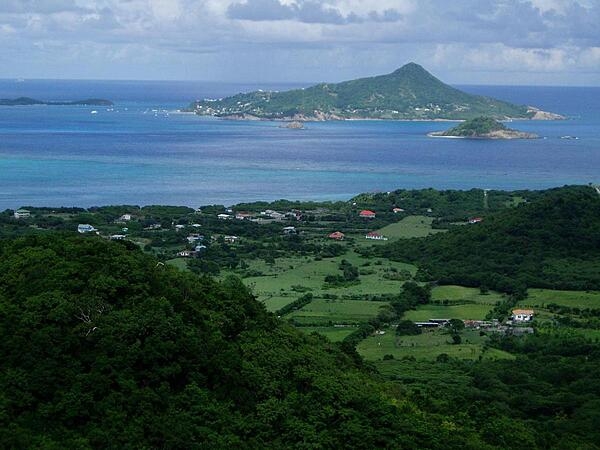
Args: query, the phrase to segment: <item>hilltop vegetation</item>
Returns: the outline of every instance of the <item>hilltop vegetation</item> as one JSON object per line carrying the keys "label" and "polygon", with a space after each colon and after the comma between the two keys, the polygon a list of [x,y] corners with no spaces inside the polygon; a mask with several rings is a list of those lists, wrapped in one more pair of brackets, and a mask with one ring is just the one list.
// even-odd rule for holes
{"label": "hilltop vegetation", "polygon": [[508,128],[503,124],[491,117],[476,117],[446,131],[429,133],[432,137],[456,137],[473,138],[496,139],[528,139],[537,138],[537,135],[518,131]]}
{"label": "hilltop vegetation", "polygon": [[103,99],[94,99],[96,98],[72,101],[43,101],[27,97],[21,97],[13,99],[0,99],[0,106],[30,106],[35,105],[58,106],[112,106],[113,102]]}
{"label": "hilltop vegetation", "polygon": [[528,287],[539,287],[557,289],[600,289],[600,196],[590,187],[581,186],[549,190],[533,201],[486,216],[483,222],[470,226],[451,229],[447,233],[431,236],[426,239],[405,240],[374,249],[376,255],[419,264],[421,279],[435,280],[447,284],[459,284],[467,286],[484,286],[505,292],[523,292]]}
{"label": "hilltop vegetation", "polygon": [[468,119],[483,115],[495,118],[532,118],[535,113],[526,106],[521,106],[482,96],[468,94],[445,84],[415,63],[409,63],[390,74],[353,80],[335,84],[331,83],[323,83],[304,89],[299,89],[282,92],[270,92],[260,91],[239,94],[222,99],[195,101],[189,108],[198,114],[247,119],[252,118],[295,120],[326,120],[372,118],[383,119]]}

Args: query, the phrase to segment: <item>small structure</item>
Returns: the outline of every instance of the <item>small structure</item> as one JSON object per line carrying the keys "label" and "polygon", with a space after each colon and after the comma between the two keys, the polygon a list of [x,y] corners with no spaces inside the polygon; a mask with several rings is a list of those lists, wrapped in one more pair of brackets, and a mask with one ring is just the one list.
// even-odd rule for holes
{"label": "small structure", "polygon": [[194,251],[197,252],[197,253],[207,249],[208,248],[204,245],[197,245],[196,247],[195,245]]}
{"label": "small structure", "polygon": [[228,235],[229,236],[224,236],[224,241],[231,244],[236,243],[239,239],[239,237],[238,236]]}
{"label": "small structure", "polygon": [[132,218],[131,214],[122,214],[117,221],[120,222],[127,222],[132,220]]}
{"label": "small structure", "polygon": [[221,213],[223,214],[218,214],[217,217],[220,220],[229,220],[234,219],[232,218],[234,217],[229,214]]}
{"label": "small structure", "polygon": [[122,234],[115,234],[110,236],[110,240],[122,240],[126,238],[126,235]]}
{"label": "small structure", "polygon": [[246,220],[250,219],[253,215],[251,212],[247,212],[243,211],[241,212],[237,212],[235,216],[236,219],[241,220]]}
{"label": "small structure", "polygon": [[403,212],[404,212],[404,209],[396,207],[395,206],[392,210],[393,213],[396,214]]}
{"label": "small structure", "polygon": [[204,240],[204,236],[199,234],[194,234],[191,234],[186,238],[188,242],[189,243],[191,244],[197,241],[202,241]]}
{"label": "small structure", "polygon": [[381,240],[386,241],[389,239],[379,233],[375,232],[370,232],[365,235],[366,240],[367,239],[374,240]]}
{"label": "small structure", "polygon": [[292,235],[297,233],[297,232],[296,228],[292,226],[288,226],[283,228],[283,233],[287,235]]}
{"label": "small structure", "polygon": [[77,230],[80,233],[87,233],[97,231],[92,225],[88,224],[79,224]]}
{"label": "small structure", "polygon": [[178,225],[175,225],[175,230],[177,231],[181,230],[185,228],[185,225],[180,224],[176,224]]}
{"label": "small structure", "polygon": [[376,217],[376,213],[370,210],[362,210],[361,212],[360,210],[359,216],[363,218],[367,218],[372,219]]}
{"label": "small structure", "polygon": [[471,224],[479,223],[483,221],[483,218],[479,217],[473,217],[468,220],[468,223]]}
{"label": "small structure", "polygon": [[516,322],[529,322],[533,320],[534,312],[534,310],[530,309],[514,309],[516,310],[512,310],[512,320]]}
{"label": "small structure", "polygon": [[440,323],[436,322],[432,322],[431,321],[427,322],[415,322],[415,326],[416,325],[420,328],[438,328],[441,326]]}
{"label": "small structure", "polygon": [[196,256],[196,252],[194,251],[188,250],[184,250],[177,253],[177,256],[181,257],[185,257],[187,258]]}
{"label": "small structure", "polygon": [[14,218],[17,219],[29,218],[31,215],[30,211],[25,209],[19,209],[14,212]]}
{"label": "small structure", "polygon": [[344,240],[345,236],[344,233],[337,231],[332,233],[327,237],[330,239],[338,240],[339,241]]}

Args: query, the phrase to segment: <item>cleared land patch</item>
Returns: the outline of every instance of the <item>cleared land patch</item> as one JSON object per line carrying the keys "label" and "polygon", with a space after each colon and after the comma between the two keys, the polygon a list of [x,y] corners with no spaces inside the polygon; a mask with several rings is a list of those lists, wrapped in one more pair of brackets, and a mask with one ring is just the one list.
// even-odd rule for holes
{"label": "cleared land patch", "polygon": [[491,309],[491,305],[480,304],[444,305],[436,305],[428,304],[419,306],[417,310],[411,310],[406,312],[403,318],[417,322],[426,321],[430,319],[451,319],[453,318],[465,320],[483,320]]}
{"label": "cleared land patch", "polygon": [[442,302],[447,300],[448,304],[457,303],[474,303],[479,304],[494,305],[499,301],[504,300],[504,295],[497,292],[491,291],[487,294],[481,294],[479,289],[455,285],[446,285],[444,286],[437,286],[432,289],[432,301],[437,301]]}
{"label": "cleared land patch", "polygon": [[377,315],[381,307],[386,306],[387,302],[380,302],[353,300],[345,300],[313,299],[310,303],[302,308],[287,315],[286,318],[291,318],[299,325],[305,324],[310,325],[321,323],[325,324],[330,323],[347,324],[363,322]]}
{"label": "cleared land patch", "polygon": [[426,216],[408,216],[398,222],[386,226],[378,230],[379,233],[391,239],[413,238],[418,237],[424,237],[435,233],[444,232],[447,230],[435,229],[431,227],[434,218]]}
{"label": "cleared land patch", "polygon": [[529,289],[527,298],[519,302],[519,305],[533,307],[537,306],[542,308],[549,304],[554,304],[574,308],[600,308],[600,291],[569,291],[559,290],[537,289]]}

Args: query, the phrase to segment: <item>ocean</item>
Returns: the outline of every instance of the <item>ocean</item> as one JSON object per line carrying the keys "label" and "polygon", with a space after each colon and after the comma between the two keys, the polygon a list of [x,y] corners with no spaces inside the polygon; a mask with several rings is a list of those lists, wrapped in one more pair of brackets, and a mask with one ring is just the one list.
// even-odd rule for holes
{"label": "ocean", "polygon": [[298,84],[263,85],[186,82],[25,80],[0,80],[0,98],[27,96],[43,100],[73,100],[96,97],[115,101],[114,108],[82,106],[52,106],[0,107],[0,209],[15,209],[24,206],[90,206],[122,204],[163,204],[197,206],[277,199],[344,200],[362,192],[388,191],[403,188],[471,189],[538,189],[564,185],[600,182],[600,88],[564,87],[457,86],[468,92],[489,96],[566,115],[567,121],[514,121],[508,126],[540,135],[542,140],[496,141],[427,138],[427,133],[454,126],[444,122],[411,122],[357,121],[308,123],[303,131],[280,128],[279,123],[266,121],[248,122],[222,120],[175,112],[197,98],[215,98],[260,88],[279,90],[302,86]]}

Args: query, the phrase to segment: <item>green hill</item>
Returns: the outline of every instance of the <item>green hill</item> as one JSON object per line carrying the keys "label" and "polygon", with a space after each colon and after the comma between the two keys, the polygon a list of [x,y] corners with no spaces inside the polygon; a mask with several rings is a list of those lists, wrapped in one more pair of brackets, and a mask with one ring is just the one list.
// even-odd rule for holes
{"label": "green hill", "polygon": [[88,99],[72,101],[43,101],[27,97],[19,97],[12,99],[0,99],[0,106],[28,106],[37,105],[60,106],[112,106],[114,103],[108,100],[92,98]]}
{"label": "green hill", "polygon": [[172,269],[143,254],[134,244],[107,242],[99,238],[50,234],[0,242],[0,447],[53,449],[124,448],[132,449],[311,448],[481,448],[476,439],[468,446],[468,435],[443,426],[440,418],[424,415],[412,404],[389,391],[364,369],[352,349],[346,351],[317,335],[306,336],[265,311],[237,278],[218,282]]}
{"label": "green hill", "polygon": [[447,284],[459,284],[469,286],[484,286],[506,292],[522,291],[528,287],[582,290],[589,289],[600,290],[600,196],[593,188],[586,186],[575,186],[549,190],[531,202],[484,216],[481,223],[455,227],[448,232],[421,239],[401,240],[373,250],[377,253],[394,259],[414,262],[419,265],[421,277]]}
{"label": "green hill", "polygon": [[468,120],[461,124],[446,131],[429,133],[433,137],[455,137],[472,138],[495,139],[533,139],[539,137],[535,134],[531,133],[522,132],[508,128],[498,121],[491,117],[481,116]]}
{"label": "green hill", "polygon": [[410,63],[390,74],[348,81],[335,84],[323,83],[308,88],[279,92],[258,91],[249,93],[244,93],[218,100],[203,100],[192,103],[189,109],[201,115],[211,115],[220,117],[313,120],[376,118],[377,119],[420,119],[424,120],[441,119],[468,119],[484,115],[499,119],[508,118],[532,118],[535,112],[526,106],[517,105],[487,97],[468,94],[443,83],[418,64]]}

